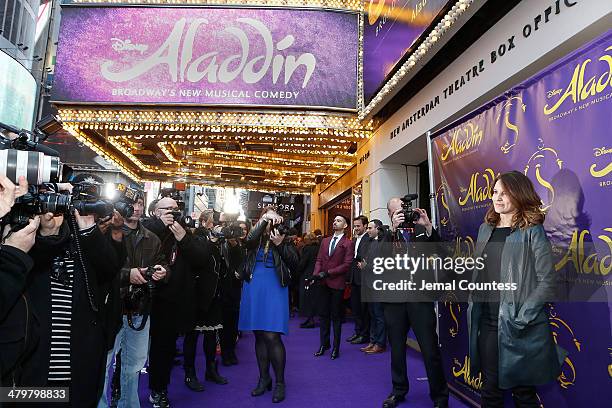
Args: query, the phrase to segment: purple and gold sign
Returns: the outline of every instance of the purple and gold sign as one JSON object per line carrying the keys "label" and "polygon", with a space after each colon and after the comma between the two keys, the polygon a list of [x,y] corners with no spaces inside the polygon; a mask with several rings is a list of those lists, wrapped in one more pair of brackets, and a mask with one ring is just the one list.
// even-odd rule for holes
{"label": "purple and gold sign", "polygon": [[285,10],[198,8],[65,7],[63,11],[52,100],[62,102],[149,104],[195,104],[326,107],[356,109],[358,15],[348,13],[306,10]]}
{"label": "purple and gold sign", "polygon": [[433,21],[449,0],[367,0],[365,4],[366,17],[364,21],[363,68],[364,96],[366,103],[374,97],[376,92],[383,84],[396,65],[419,37]]}
{"label": "purple and gold sign", "polygon": [[[612,220],[609,207],[612,188],[612,147],[610,133],[612,126],[612,30],[608,32],[441,132],[433,141],[433,165],[436,200],[440,223],[439,230],[444,239],[455,241],[457,254],[469,255],[474,253],[478,230],[490,205],[495,178],[500,173],[512,170],[520,171],[531,179],[542,201],[542,209],[546,211],[544,226],[553,248],[555,269],[559,283],[559,292],[569,300],[549,306],[549,320],[555,343],[568,351],[557,382],[537,388],[542,407],[602,406],[612,399],[612,330],[610,320],[612,305]],[[470,372],[468,350],[466,306],[450,299],[440,307],[440,337],[449,383],[454,390],[473,401],[478,400],[483,378],[481,373]]]}

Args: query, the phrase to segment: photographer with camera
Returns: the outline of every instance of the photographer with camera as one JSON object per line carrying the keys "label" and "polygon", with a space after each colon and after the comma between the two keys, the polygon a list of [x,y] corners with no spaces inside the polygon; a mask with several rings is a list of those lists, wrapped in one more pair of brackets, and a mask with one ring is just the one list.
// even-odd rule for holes
{"label": "photographer with camera", "polygon": [[[448,389],[443,369],[438,337],[436,330],[436,319],[433,301],[427,302],[413,302],[405,298],[406,302],[392,303],[384,303],[384,313],[391,350],[391,367],[393,388],[392,392],[383,403],[383,408],[394,408],[404,400],[409,388],[405,351],[408,331],[412,328],[419,344],[426,369],[430,390],[430,395],[435,407],[448,408]],[[411,207],[411,201],[417,198],[416,193],[402,198],[391,198],[387,204],[388,214],[392,224],[391,229],[386,235],[385,239],[386,243],[394,243],[394,250],[392,255],[410,253],[409,242],[439,242],[440,239],[425,210]],[[411,254],[416,257],[421,254]]]}
{"label": "photographer with camera", "polygon": [[238,240],[243,231],[234,223],[224,226],[220,225],[223,221],[221,217],[216,221],[210,220],[203,225],[213,226],[212,228],[200,227],[194,232],[195,236],[209,241],[210,256],[208,262],[207,268],[201,270],[196,279],[196,322],[195,329],[191,331],[185,336],[184,351],[185,384],[193,391],[203,391],[204,387],[197,379],[195,367],[196,344],[199,333],[203,332],[203,349],[206,360],[205,380],[223,385],[228,383],[227,379],[219,375],[216,354],[217,338],[222,338],[223,320],[223,293],[224,283],[230,273],[233,275],[242,259]]}
{"label": "photographer with camera", "polygon": [[176,340],[179,333],[187,333],[195,327],[195,278],[199,271],[207,267],[209,255],[208,242],[193,235],[185,225],[185,218],[181,215],[177,201],[169,197],[163,197],[156,204],[153,217],[143,222],[144,227],[154,233],[161,240],[161,252],[164,264],[168,265],[168,276],[166,284],[156,288],[152,309],[152,318],[150,330],[151,338],[149,361],[149,386],[151,390],[149,399],[155,408],[170,406],[167,391],[176,350]]}
{"label": "photographer with camera", "polygon": [[[160,251],[161,243],[158,237],[144,227],[140,221],[144,208],[144,196],[140,193],[135,198],[132,215],[119,225],[115,222],[112,226],[112,233],[117,232],[122,235],[122,241],[126,249],[127,257],[118,277],[119,297],[110,301],[119,303],[120,311],[116,317],[118,329],[114,338],[113,345],[107,356],[105,374],[106,372],[104,391],[98,404],[100,408],[108,406],[106,391],[109,383],[109,370],[117,353],[121,350],[121,392],[116,407],[139,407],[138,386],[139,374],[147,359],[149,336],[151,306],[155,289],[162,284],[167,276]],[[115,213],[115,218],[122,218]]]}
{"label": "photographer with camera", "polygon": [[225,245],[226,251],[223,251],[224,265],[227,270],[220,282],[221,290],[222,318],[223,330],[222,328],[220,338],[222,362],[224,366],[237,365],[238,361],[235,350],[238,336],[238,326],[241,294],[242,290],[242,281],[240,277],[239,271],[243,261],[246,256],[246,239],[248,232],[248,228],[245,222],[240,221],[231,223],[226,231],[222,231],[225,237]]}
{"label": "photographer with camera", "polygon": [[[33,262],[28,253],[34,244],[36,234],[40,221],[40,217],[34,217],[24,228],[7,236],[10,226],[5,227],[5,231],[0,231],[2,235],[2,245],[0,245],[0,279],[2,283],[0,287],[0,384],[4,386],[11,386],[14,382],[14,374],[19,371],[20,364],[31,352],[38,342],[38,337],[33,335],[34,319],[26,299],[22,296]],[[6,176],[0,174],[0,218],[4,217],[11,209],[16,199],[27,192],[27,183],[23,177],[19,181],[19,185],[15,186]]]}
{"label": "photographer with camera", "polygon": [[297,270],[299,260],[296,247],[286,236],[288,229],[283,223],[283,218],[278,215],[272,206],[264,208],[261,217],[248,235],[246,243],[247,255],[240,272],[244,281],[240,306],[239,329],[244,331],[251,330],[255,333],[255,350],[259,371],[259,380],[257,386],[251,391],[251,396],[260,396],[273,387],[269,371],[271,363],[276,376],[276,385],[273,395],[273,402],[280,402],[285,399],[285,388],[284,373],[286,361],[286,352],[280,334],[288,334],[289,308],[288,287],[292,273]]}
{"label": "photographer with camera", "polygon": [[104,301],[108,293],[108,285],[120,268],[117,252],[96,226],[96,214],[87,212],[91,207],[82,204],[83,215],[72,206],[65,207],[62,214],[47,213],[40,216],[40,226],[35,244],[30,253],[35,263],[28,281],[25,295],[33,310],[39,325],[40,340],[32,356],[23,364],[20,375],[16,382],[20,386],[39,386],[70,387],[70,406],[95,406],[102,391],[106,355],[105,328],[103,313]]}

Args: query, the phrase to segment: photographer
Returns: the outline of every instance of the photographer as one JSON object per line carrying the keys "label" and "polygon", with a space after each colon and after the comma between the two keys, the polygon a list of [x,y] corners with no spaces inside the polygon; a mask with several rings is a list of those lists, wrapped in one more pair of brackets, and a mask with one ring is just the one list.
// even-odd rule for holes
{"label": "photographer", "polygon": [[248,235],[246,243],[247,253],[244,264],[240,272],[244,282],[241,300],[239,330],[252,330],[255,335],[255,350],[259,371],[259,380],[257,386],[251,391],[251,396],[260,396],[273,387],[269,371],[271,363],[276,376],[276,385],[273,395],[273,402],[280,402],[285,399],[285,389],[284,374],[286,359],[286,352],[280,334],[287,334],[289,317],[288,290],[291,274],[298,266],[298,256],[296,248],[290,240],[286,239],[287,227],[282,225],[283,219],[270,207],[265,207],[260,219]]}
{"label": "photographer", "polygon": [[[199,271],[196,281],[195,289],[196,293],[196,326],[185,336],[184,351],[185,384],[193,391],[203,391],[204,387],[197,379],[195,367],[196,344],[199,333],[203,333],[203,349],[206,361],[205,380],[223,385],[228,383],[227,379],[219,375],[216,354],[217,339],[222,337],[223,304],[222,297],[223,284],[228,274],[233,272],[241,262],[240,250],[238,240],[242,232],[240,228],[232,224],[228,226],[221,227],[221,218],[212,229],[201,227],[196,230],[194,234],[198,238],[209,241],[210,256],[207,267]],[[204,224],[210,225],[210,221]]]}
{"label": "photographer", "polygon": [[168,196],[159,200],[155,206],[154,217],[143,222],[145,228],[157,235],[161,242],[161,251],[164,261],[168,266],[168,274],[167,283],[156,289],[152,307],[151,338],[149,361],[149,385],[151,392],[149,399],[154,407],[169,407],[167,391],[175,353],[176,341],[179,333],[186,333],[192,330],[195,325],[195,277],[198,271],[206,268],[209,254],[207,240],[197,238],[177,221],[179,208],[177,202]]}
{"label": "photographer", "polygon": [[118,254],[98,228],[94,215],[80,215],[76,209],[67,214],[55,216],[51,212],[40,216],[40,226],[35,244],[31,251],[34,264],[28,284],[26,297],[31,304],[40,327],[40,341],[33,355],[24,365],[17,384],[23,386],[41,386],[70,387],[70,406],[95,406],[102,390],[106,354],[105,329],[101,312],[107,292],[108,284],[119,270]]}
{"label": "photographer", "polygon": [[226,236],[226,243],[224,246],[227,250],[227,255],[224,255],[225,262],[224,266],[228,269],[220,283],[221,289],[221,297],[223,320],[223,327],[220,340],[221,344],[222,362],[224,366],[237,365],[238,361],[235,351],[238,334],[238,326],[240,303],[242,288],[242,281],[239,274],[240,267],[246,255],[246,248],[245,243],[248,232],[248,228],[245,222],[230,223],[230,234]]}
{"label": "photographer", "polygon": [[[436,319],[433,302],[412,302],[408,299],[404,302],[384,304],[384,313],[388,336],[391,347],[391,364],[393,391],[383,403],[383,408],[394,408],[405,399],[409,386],[407,374],[406,355],[405,351],[408,331],[412,328],[416,337],[422,353],[430,387],[430,395],[436,407],[444,408],[448,407],[448,389],[443,369],[436,326]],[[387,205],[388,213],[392,223],[391,231],[386,234],[385,241],[389,243],[394,243],[395,253],[403,254],[410,251],[406,244],[410,242],[438,242],[440,239],[424,209],[410,208],[410,201],[417,198],[409,195],[402,199],[394,198],[390,199]]]}
{"label": "photographer", "polygon": [[[164,267],[160,250],[161,242],[157,236],[145,228],[140,221],[144,207],[144,199],[143,195],[138,195],[133,205],[134,210],[132,216],[124,220],[119,226],[117,222],[112,223],[112,233],[118,232],[121,236],[127,253],[127,258],[118,278],[120,289],[119,298],[112,301],[118,301],[120,306],[118,330],[111,349],[107,354],[105,385],[98,407],[104,407],[108,406],[106,391],[109,382],[108,372],[117,353],[121,350],[121,396],[117,403],[119,407],[139,407],[138,386],[139,373],[144,366],[147,358],[149,335],[151,299],[155,288],[162,284],[167,275]],[[114,219],[122,219],[116,213]]]}
{"label": "photographer", "polygon": [[[2,232],[2,244],[0,248],[0,279],[2,283],[0,287],[0,385],[9,386],[14,383],[14,377],[24,359],[31,353],[38,341],[38,337],[33,334],[35,327],[33,316],[26,299],[22,295],[26,286],[26,281],[34,262],[27,254],[34,244],[36,234],[40,221],[40,217],[35,217],[22,229],[7,236],[10,225]],[[4,217],[11,209],[16,199],[27,191],[27,184],[22,177],[17,187],[6,177],[0,174],[0,218]]]}

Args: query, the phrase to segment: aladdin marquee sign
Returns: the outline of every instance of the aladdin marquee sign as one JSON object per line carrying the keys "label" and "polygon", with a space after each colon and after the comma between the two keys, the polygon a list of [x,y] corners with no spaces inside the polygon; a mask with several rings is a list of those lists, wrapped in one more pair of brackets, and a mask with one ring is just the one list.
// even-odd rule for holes
{"label": "aladdin marquee sign", "polygon": [[356,14],[332,11],[197,8],[65,7],[63,11],[52,100],[61,103],[191,104],[328,107],[346,109],[356,109],[358,20]]}

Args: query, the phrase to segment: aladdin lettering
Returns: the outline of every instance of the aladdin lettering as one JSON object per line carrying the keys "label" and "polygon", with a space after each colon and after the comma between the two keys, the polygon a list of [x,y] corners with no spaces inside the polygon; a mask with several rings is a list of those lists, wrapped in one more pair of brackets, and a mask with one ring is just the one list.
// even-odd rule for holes
{"label": "aladdin lettering", "polygon": [[[446,161],[451,153],[456,156],[480,144],[483,138],[483,132],[478,125],[468,122],[462,129],[460,128],[454,129],[453,132],[450,143],[443,145],[443,152],[441,156],[442,161]],[[461,138],[463,131],[466,135],[462,138]]]}
{"label": "aladdin lettering", "polygon": [[465,197],[459,199],[459,203],[462,207],[471,199],[472,203],[483,202],[492,199],[492,195],[496,174],[492,169],[488,168],[482,174],[485,183],[484,186],[478,186],[478,180],[481,173],[476,172],[471,175],[470,184],[468,191]]}
{"label": "aladdin lettering", "polygon": [[302,88],[306,87],[316,68],[316,57],[310,53],[304,53],[297,57],[293,55],[274,55],[276,51],[285,51],[295,43],[294,35],[287,35],[275,45],[270,30],[260,21],[250,18],[238,18],[237,22],[245,24],[255,29],[265,43],[265,54],[248,59],[251,46],[247,33],[236,27],[229,27],[221,32],[233,35],[241,44],[241,53],[230,56],[218,62],[219,51],[209,52],[194,58],[193,52],[195,37],[201,26],[209,22],[202,18],[194,19],[189,25],[184,17],[176,22],[172,31],[160,48],[145,59],[129,68],[122,70],[113,69],[115,61],[105,61],[101,66],[101,74],[105,79],[115,82],[123,82],[132,80],[162,65],[166,66],[173,82],[198,82],[205,78],[210,83],[228,83],[240,76],[245,83],[252,84],[259,82],[268,72],[271,66],[273,83],[276,84],[284,70],[284,85],[288,84],[295,71],[301,66],[305,66],[305,73],[302,84]]}
{"label": "aladdin lettering", "polygon": [[[612,87],[612,55],[609,53],[600,57],[599,60],[607,64],[607,72],[602,73],[598,79],[595,75],[585,81],[585,72],[587,67],[593,60],[587,59],[580,64],[576,65],[572,78],[565,91],[565,92],[551,108],[548,104],[544,106],[544,113],[547,115],[553,114],[563,103],[567,99],[571,97],[574,104],[581,102],[589,98],[605,91],[607,87]],[[612,51],[612,46],[609,46],[605,51]]]}
{"label": "aladdin lettering", "polygon": [[[589,230],[577,230],[573,233],[571,242],[565,254],[562,258],[555,266],[555,270],[558,271],[563,268],[566,264],[571,264],[577,273],[584,274],[591,274],[607,276],[612,269],[612,238],[608,235],[599,235],[598,237],[604,244],[604,248],[607,247],[608,252],[604,257],[597,253],[597,249],[588,236],[591,235]],[[608,234],[612,234],[612,228],[604,228],[603,231]],[[585,242],[589,244],[585,250]]]}

